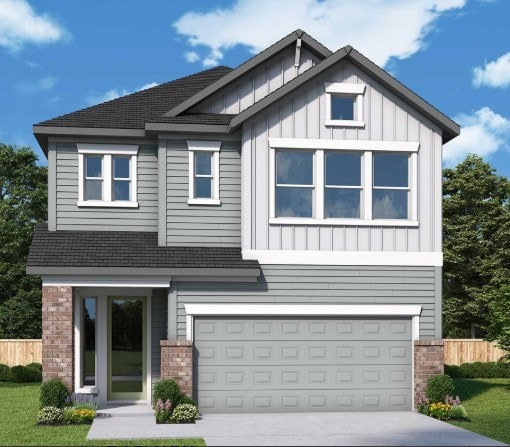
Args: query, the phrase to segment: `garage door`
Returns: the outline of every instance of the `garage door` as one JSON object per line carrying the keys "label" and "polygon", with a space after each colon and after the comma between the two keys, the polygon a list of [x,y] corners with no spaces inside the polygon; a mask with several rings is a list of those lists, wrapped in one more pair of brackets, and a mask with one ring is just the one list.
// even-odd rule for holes
{"label": "garage door", "polygon": [[411,410],[412,366],[411,319],[403,319],[285,318],[195,317],[194,322],[194,344],[197,356],[195,363],[195,385],[200,412],[263,412]]}

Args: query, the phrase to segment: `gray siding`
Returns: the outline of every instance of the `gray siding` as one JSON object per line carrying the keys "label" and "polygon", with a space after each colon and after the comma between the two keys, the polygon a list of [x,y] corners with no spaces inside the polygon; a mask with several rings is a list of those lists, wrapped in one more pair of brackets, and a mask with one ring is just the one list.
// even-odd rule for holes
{"label": "gray siding", "polygon": [[[290,96],[282,100],[243,126],[243,182],[247,187],[243,196],[243,248],[265,250],[298,249],[307,250],[441,252],[441,131],[359,70],[344,62],[310,82]],[[397,227],[374,225],[361,227],[350,225],[287,225],[269,224],[269,154],[268,137],[349,140],[404,141],[421,143],[418,155],[418,213],[419,227]],[[364,128],[349,128],[325,126],[326,96],[324,82],[338,82],[361,83],[366,85],[363,101]]]}
{"label": "gray siding", "polygon": [[217,283],[181,282],[177,283],[177,320],[178,338],[186,338],[186,319],[184,303],[226,303],[335,304],[405,304],[422,305],[422,313],[420,317],[420,338],[441,338],[440,327],[435,327],[435,320],[440,309],[440,296],[436,294],[435,287],[436,275],[440,274],[440,270],[432,267],[340,267],[281,265],[269,266],[261,266],[262,274],[258,283]]}
{"label": "gray siding", "polygon": [[151,375],[153,380],[156,380],[160,378],[160,367],[161,355],[160,340],[167,338],[167,296],[166,289],[154,289],[153,292],[151,304]]}
{"label": "gray siding", "polygon": [[221,206],[188,205],[189,191],[189,152],[185,141],[168,140],[166,156],[167,166],[167,246],[240,246],[241,242],[241,198],[240,147],[239,142],[223,142],[220,151],[220,194]]}
{"label": "gray siding", "polygon": [[301,49],[300,62],[297,73],[294,65],[295,61],[295,46],[291,46],[269,60],[248,73],[233,84],[221,90],[205,102],[196,106],[193,110],[200,113],[214,113],[237,114],[251,106],[257,101],[261,99],[296,77],[318,63],[319,59],[306,50]]}
{"label": "gray siding", "polygon": [[75,144],[58,143],[56,149],[56,230],[123,231],[157,231],[158,182],[157,173],[157,146],[140,146],[137,159],[138,192],[137,192],[139,208],[81,208],[77,207],[78,195],[78,154]]}

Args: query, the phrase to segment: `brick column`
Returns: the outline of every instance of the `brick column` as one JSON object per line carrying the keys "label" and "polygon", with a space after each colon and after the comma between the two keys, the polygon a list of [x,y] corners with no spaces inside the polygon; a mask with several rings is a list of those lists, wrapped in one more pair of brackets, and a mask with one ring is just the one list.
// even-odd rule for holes
{"label": "brick column", "polygon": [[414,358],[415,362],[414,369],[415,390],[415,405],[420,394],[425,392],[428,380],[431,376],[444,373],[444,340],[414,340]]}
{"label": "brick column", "polygon": [[161,352],[161,379],[174,379],[179,385],[183,394],[192,397],[192,377],[193,367],[192,342],[187,340],[160,340]]}
{"label": "brick column", "polygon": [[68,286],[43,286],[42,291],[42,355],[43,381],[58,378],[62,380],[72,393],[73,387],[73,297],[72,287]]}

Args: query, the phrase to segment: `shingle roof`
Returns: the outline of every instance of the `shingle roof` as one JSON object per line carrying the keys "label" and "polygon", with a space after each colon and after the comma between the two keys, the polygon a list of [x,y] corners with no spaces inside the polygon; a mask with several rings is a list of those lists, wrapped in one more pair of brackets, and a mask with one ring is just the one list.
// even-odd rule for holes
{"label": "shingle roof", "polygon": [[230,247],[159,247],[157,233],[151,232],[130,232],[112,231],[108,232],[92,231],[48,231],[47,225],[41,224],[36,226],[27,262],[27,267],[94,267],[159,268],[171,268],[212,269],[216,268],[229,269],[256,269],[260,267],[257,261],[243,260],[240,248]]}
{"label": "shingle roof", "polygon": [[153,120],[167,112],[171,108],[181,103],[232,71],[230,67],[220,66],[150,88],[55,118],[38,123],[35,126],[91,127],[129,129],[144,129],[145,122]]}

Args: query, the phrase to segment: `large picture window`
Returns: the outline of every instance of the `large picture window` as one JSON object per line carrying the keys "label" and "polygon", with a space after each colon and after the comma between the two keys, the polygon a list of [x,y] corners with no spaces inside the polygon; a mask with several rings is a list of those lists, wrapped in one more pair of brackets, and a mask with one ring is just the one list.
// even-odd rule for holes
{"label": "large picture window", "polygon": [[83,207],[91,206],[100,207],[138,207],[137,198],[137,158],[138,146],[126,145],[88,144],[78,143],[79,177],[79,191],[78,206]]}
{"label": "large picture window", "polygon": [[270,138],[271,155],[270,160],[271,173],[270,178],[270,223],[281,224],[297,224],[302,223],[319,224],[366,225],[417,225],[417,143],[393,142],[282,139]]}

